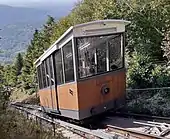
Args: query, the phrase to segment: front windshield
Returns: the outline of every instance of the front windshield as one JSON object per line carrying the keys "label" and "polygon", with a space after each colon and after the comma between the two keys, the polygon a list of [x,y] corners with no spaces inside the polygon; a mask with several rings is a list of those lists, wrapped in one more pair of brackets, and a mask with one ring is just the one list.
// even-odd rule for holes
{"label": "front windshield", "polygon": [[99,74],[119,69],[123,67],[123,58],[121,41],[122,35],[120,34],[115,34],[117,35],[98,36],[87,37],[77,38],[77,42],[76,40],[78,51],[78,55],[79,77],[82,78]]}

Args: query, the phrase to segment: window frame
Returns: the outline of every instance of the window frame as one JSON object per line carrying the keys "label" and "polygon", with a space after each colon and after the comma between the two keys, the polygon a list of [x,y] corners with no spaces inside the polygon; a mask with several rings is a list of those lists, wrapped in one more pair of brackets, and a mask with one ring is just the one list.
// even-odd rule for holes
{"label": "window frame", "polygon": [[[42,79],[41,80],[40,84],[38,80],[39,91],[40,90],[42,90],[50,87],[51,85],[51,87],[55,85],[55,79],[54,79],[50,76],[54,76],[54,69],[53,64],[52,55],[51,55],[45,59],[41,62],[41,64],[36,67],[37,71],[37,73],[38,79]],[[40,73],[39,73],[41,76],[38,75],[38,68],[40,68]],[[47,77],[47,72],[49,72],[48,75]],[[50,65],[50,61],[51,63],[51,68]],[[53,85],[52,83],[53,81]]]}
{"label": "window frame", "polygon": [[[76,56],[75,58],[75,52],[74,37],[72,36],[67,39],[67,40],[60,44],[58,49],[56,50],[46,58],[44,59],[40,65],[41,69],[41,73],[43,76],[42,71],[42,67],[44,71],[43,71],[45,75],[45,82],[42,78],[42,87],[38,89],[42,90],[50,87],[50,82],[50,78],[47,77],[47,72],[51,72],[49,63],[52,62],[53,66],[52,65],[54,78],[55,81],[56,79],[55,85],[59,86],[62,85],[68,84],[76,81],[77,74],[76,73],[77,69],[75,68],[77,68],[75,60]],[[72,60],[73,64],[73,80],[66,82],[65,75],[65,70],[64,57],[63,53],[64,55],[63,48],[69,43],[71,43]],[[62,73],[63,83],[59,83],[58,85],[57,79],[55,73],[56,75],[56,71],[53,70],[55,70],[56,70],[55,65],[55,54],[59,51],[61,51],[61,57],[62,67],[63,75]],[[52,60],[51,57],[53,57],[53,61],[50,60]],[[50,75],[52,74],[48,73],[50,77]],[[49,82],[49,85],[46,84],[48,84]],[[53,86],[52,84],[51,86]],[[47,71],[48,70],[50,71]]]}
{"label": "window frame", "polygon": [[41,67],[42,79],[42,89],[47,88],[46,74],[45,66],[45,62],[44,61],[41,63]]}
{"label": "window frame", "polygon": [[54,86],[55,85],[55,81],[54,68],[54,64],[53,59],[54,61],[53,56],[53,55],[52,53],[49,57],[48,64],[49,64],[48,69],[49,67],[49,77],[50,75],[49,82],[50,86]]}
{"label": "window frame", "polygon": [[[54,53],[54,67],[55,73],[54,77],[56,81],[56,85],[60,85],[64,84],[64,72],[63,68],[64,70],[63,66],[63,62],[62,49],[60,48],[61,49],[57,49]],[[62,75],[62,79],[61,83],[58,82],[57,75],[56,62],[56,54],[59,53],[60,53],[61,57],[61,63]]]}
{"label": "window frame", "polygon": [[39,90],[42,89],[42,79],[41,68],[41,64],[36,67],[37,72],[37,76],[38,80],[37,79],[38,85]]}
{"label": "window frame", "polygon": [[[102,75],[112,73],[119,71],[123,69],[125,69],[125,32],[120,32],[116,33],[103,34],[95,35],[91,35],[78,37],[74,37],[74,43],[76,52],[75,57],[76,55],[76,60],[77,66],[76,64],[77,74],[77,78],[78,82],[80,80],[84,80],[90,78],[91,78]],[[97,37],[104,36],[108,36],[110,35],[120,35],[121,39],[121,51],[122,63],[122,67],[120,68],[118,68],[114,70],[109,70],[110,68],[109,53],[108,44],[107,42],[106,60],[106,71],[101,73],[99,73],[92,75],[80,78],[80,76],[78,72],[80,71],[78,71],[79,67],[79,59],[78,50],[77,43],[77,39],[81,38],[90,37]]]}
{"label": "window frame", "polygon": [[49,57],[48,57],[43,61],[44,63],[45,72],[46,82],[46,87],[44,88],[48,88],[50,85],[50,77],[49,64]]}
{"label": "window frame", "polygon": [[[75,66],[74,59],[74,53],[73,46],[74,48],[73,39],[74,38],[70,39],[67,41],[68,42],[64,44],[61,49],[62,57],[63,72],[64,75],[63,80],[64,78],[64,83],[62,84],[65,84],[73,82],[76,80],[75,77],[75,68],[74,64]],[[67,44],[71,43],[71,48],[72,56],[73,70],[73,80],[67,81],[66,80],[66,76],[65,65],[64,52],[63,48],[67,46],[65,45],[69,45]]]}
{"label": "window frame", "polygon": [[[53,53],[55,57],[55,53],[58,53],[56,52],[61,51],[61,55],[62,69],[63,75],[62,73],[63,83],[58,83],[56,80],[56,85],[59,86],[61,86],[67,84],[73,83],[77,81],[77,72],[75,71],[77,71],[76,54],[75,56],[76,52],[75,45],[75,41],[73,36],[70,36],[69,38],[64,41],[64,42],[60,44],[58,49],[53,52]],[[73,67],[74,80],[67,82],[66,83],[65,76],[65,68],[64,59],[63,50],[64,46],[68,44],[70,42],[71,42],[72,48],[72,53]],[[56,79],[56,74],[55,77]]]}

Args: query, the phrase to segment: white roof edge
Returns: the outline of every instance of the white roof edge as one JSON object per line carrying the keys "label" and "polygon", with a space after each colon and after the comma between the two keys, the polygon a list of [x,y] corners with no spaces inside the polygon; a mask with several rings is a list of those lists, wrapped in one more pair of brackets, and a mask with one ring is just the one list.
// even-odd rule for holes
{"label": "white roof edge", "polygon": [[[73,26],[71,26],[61,37],[60,36],[58,40],[57,38],[57,41],[52,44],[50,48],[54,46],[55,45],[65,37],[73,28]],[[47,50],[48,52],[48,49]]]}
{"label": "white roof edge", "polygon": [[125,24],[126,25],[130,24],[132,22],[130,21],[117,19],[107,19],[105,20],[98,20],[89,22],[76,25],[73,27],[80,27],[85,25],[94,24],[102,22],[121,22]]}
{"label": "white roof edge", "polygon": [[60,38],[56,40],[58,41],[55,41],[43,54],[33,63],[35,64],[46,54],[59,42],[73,29],[73,26],[72,26],[60,37],[58,37]]}

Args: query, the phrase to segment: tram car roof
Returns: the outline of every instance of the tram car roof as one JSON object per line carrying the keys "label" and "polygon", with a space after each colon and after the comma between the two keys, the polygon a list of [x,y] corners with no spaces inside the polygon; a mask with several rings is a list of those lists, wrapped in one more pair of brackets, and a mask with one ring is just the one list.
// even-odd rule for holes
{"label": "tram car roof", "polygon": [[37,66],[45,59],[51,54],[58,49],[60,49],[63,45],[67,43],[67,41],[65,41],[71,37],[80,37],[93,36],[102,35],[118,33],[125,32],[125,26],[131,23],[129,22],[131,21],[122,20],[108,19],[106,20],[99,20],[85,23],[76,25],[75,26],[71,26],[62,36],[47,49],[34,63]]}

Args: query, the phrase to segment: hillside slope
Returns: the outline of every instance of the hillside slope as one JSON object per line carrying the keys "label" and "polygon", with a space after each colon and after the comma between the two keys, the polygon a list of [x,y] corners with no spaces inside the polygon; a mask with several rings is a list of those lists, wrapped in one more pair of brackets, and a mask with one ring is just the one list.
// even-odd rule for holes
{"label": "hillside slope", "polygon": [[25,52],[26,49],[28,44],[32,37],[33,33],[36,28],[40,28],[44,24],[46,20],[48,15],[54,16],[56,20],[57,19],[67,14],[70,10],[69,6],[68,4],[67,9],[60,8],[56,9],[51,9],[51,11],[41,9],[37,8],[13,7],[4,5],[0,5],[0,18],[1,16],[0,25],[0,37],[2,38],[0,41],[0,62],[3,63],[9,63],[11,62],[18,52]]}

